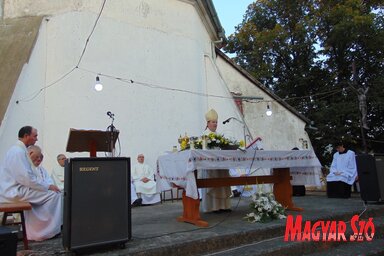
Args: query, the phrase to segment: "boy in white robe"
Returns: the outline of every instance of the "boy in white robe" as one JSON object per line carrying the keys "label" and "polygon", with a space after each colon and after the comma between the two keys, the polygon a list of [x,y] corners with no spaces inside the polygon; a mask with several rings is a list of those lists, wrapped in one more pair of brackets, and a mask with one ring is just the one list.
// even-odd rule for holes
{"label": "boy in white robe", "polygon": [[337,152],[333,156],[333,160],[330,169],[330,173],[326,176],[327,182],[327,191],[328,197],[333,198],[349,198],[351,194],[351,187],[357,178],[357,170],[355,157],[355,153],[351,150],[345,149],[343,142],[336,143],[336,148]]}
{"label": "boy in white robe", "polygon": [[[33,210],[25,211],[26,231],[28,240],[32,240],[39,241],[51,238],[60,233],[61,229],[62,219],[61,196],[59,188],[54,185],[49,185],[40,180],[32,168],[30,159],[27,151],[27,147],[35,144],[37,140],[37,130],[29,125],[21,128],[18,135],[19,139],[15,145],[11,147],[7,153],[0,171],[0,202],[3,203],[19,201],[23,201],[30,202]],[[33,158],[37,158],[34,154]]]}

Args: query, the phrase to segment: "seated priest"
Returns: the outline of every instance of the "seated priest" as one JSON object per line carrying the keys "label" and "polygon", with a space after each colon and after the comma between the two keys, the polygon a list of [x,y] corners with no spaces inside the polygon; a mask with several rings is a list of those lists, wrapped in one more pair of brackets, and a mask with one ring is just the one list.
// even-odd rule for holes
{"label": "seated priest", "polygon": [[141,206],[142,204],[142,199],[137,197],[136,191],[134,185],[132,181],[132,176],[131,179],[131,206],[134,207]]}
{"label": "seated priest", "polygon": [[65,162],[67,159],[67,157],[63,154],[59,154],[56,159],[57,159],[57,161],[58,165],[53,168],[52,173],[52,178],[55,183],[60,189],[60,190],[64,190],[64,172]]}
{"label": "seated priest", "polygon": [[336,143],[336,148],[337,152],[333,156],[333,160],[330,168],[330,172],[327,176],[327,194],[329,198],[349,198],[351,194],[351,187],[357,178],[357,170],[355,158],[355,153],[351,150],[349,150],[345,147],[343,142]]}
{"label": "seated priest", "polygon": [[3,163],[0,169],[0,203],[9,203],[17,201],[21,201],[30,202],[33,208],[29,211],[25,211],[26,233],[29,240],[39,241],[51,238],[60,233],[62,221],[62,197],[58,187],[48,182],[45,182],[36,174],[40,171],[31,163],[36,161],[40,156],[39,149],[27,152],[27,147],[35,144],[37,140],[37,129],[30,126],[24,126],[19,130],[17,143],[8,150]]}
{"label": "seated priest", "polygon": [[47,171],[42,165],[43,157],[40,147],[33,145],[28,147],[28,153],[32,163],[32,169],[35,174],[37,178],[37,181],[45,187],[47,187],[51,190],[56,192],[55,197],[59,196],[60,198],[59,203],[52,204],[52,208],[55,204],[56,205],[55,209],[49,209],[48,211],[47,205],[42,204],[39,208],[42,208],[37,211],[37,206],[31,203],[32,205],[32,211],[25,211],[26,226],[27,236],[29,240],[35,240],[37,241],[46,239],[54,236],[60,233],[61,229],[62,221],[62,198],[60,194],[60,189],[54,183],[54,182]]}
{"label": "seated priest", "polygon": [[151,204],[160,203],[160,193],[157,193],[156,188],[156,183],[154,179],[155,174],[153,169],[148,165],[144,163],[144,154],[139,154],[137,158],[138,163],[132,168],[132,176],[133,182],[136,192],[142,200],[142,204],[146,205]]}

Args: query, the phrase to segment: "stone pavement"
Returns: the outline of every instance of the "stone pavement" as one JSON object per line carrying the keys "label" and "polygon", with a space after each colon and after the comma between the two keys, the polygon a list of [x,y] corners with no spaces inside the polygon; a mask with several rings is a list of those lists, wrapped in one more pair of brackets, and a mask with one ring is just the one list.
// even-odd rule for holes
{"label": "stone pavement", "polygon": [[[342,248],[341,244],[336,242],[331,243],[319,242],[284,242],[285,220],[278,220],[267,223],[249,223],[242,218],[250,212],[249,208],[250,198],[232,198],[233,211],[229,213],[202,213],[201,217],[211,225],[207,228],[200,228],[190,224],[177,222],[176,218],[182,214],[182,201],[166,202],[157,205],[137,207],[132,209],[132,240],[128,241],[124,249],[113,246],[86,252],[85,255],[214,255],[231,255],[240,253],[240,255],[300,255],[313,253],[317,251],[328,252],[333,255],[331,251]],[[376,231],[373,243],[363,242],[358,244],[364,252],[365,245],[368,251],[363,255],[370,255],[369,251],[379,252],[374,256],[384,252],[384,235],[382,226],[384,226],[384,204],[368,204],[366,210],[363,202],[358,194],[353,194],[351,199],[328,199],[323,192],[307,192],[306,196],[293,198],[296,206],[305,208],[301,213],[304,220],[342,220],[348,223],[353,215],[361,213],[365,210],[361,218],[373,217]],[[31,251],[22,251],[22,243],[18,244],[18,255],[72,255],[62,248],[62,238],[60,237],[41,242],[30,242]],[[346,255],[354,255],[354,249],[350,249]],[[299,212],[291,212],[286,213],[296,216]],[[371,248],[381,247],[381,250]]]}

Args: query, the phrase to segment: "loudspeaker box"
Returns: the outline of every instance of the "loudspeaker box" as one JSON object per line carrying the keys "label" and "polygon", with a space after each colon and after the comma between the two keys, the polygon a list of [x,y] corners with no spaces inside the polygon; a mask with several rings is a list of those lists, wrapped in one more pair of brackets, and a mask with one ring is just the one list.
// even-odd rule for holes
{"label": "loudspeaker box", "polygon": [[4,226],[0,226],[0,255],[15,256],[16,256],[17,248],[17,242],[18,238],[17,235],[17,231],[13,231],[9,228]]}
{"label": "loudspeaker box", "polygon": [[67,161],[65,167],[64,200],[63,239],[63,245],[66,250],[75,251],[108,245],[118,244],[123,247],[127,241],[131,239],[131,211],[130,188],[131,184],[130,180],[130,159],[123,157],[102,157],[98,158],[72,158]]}
{"label": "loudspeaker box", "polygon": [[384,155],[378,155],[362,154],[356,156],[356,162],[359,180],[361,198],[365,201],[383,202],[384,198]]}

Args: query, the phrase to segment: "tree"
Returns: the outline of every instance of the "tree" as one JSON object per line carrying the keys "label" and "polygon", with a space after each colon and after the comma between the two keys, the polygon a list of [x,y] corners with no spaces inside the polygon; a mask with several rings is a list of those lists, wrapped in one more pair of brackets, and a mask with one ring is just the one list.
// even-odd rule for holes
{"label": "tree", "polygon": [[[355,150],[361,150],[361,142],[360,115],[358,101],[358,88],[369,88],[367,95],[368,110],[367,121],[370,127],[367,134],[369,148],[377,152],[383,152],[383,144],[374,141],[384,141],[383,113],[384,97],[383,85],[384,79],[383,61],[384,57],[384,32],[383,11],[379,8],[380,1],[361,1],[355,0],[333,1],[311,0],[303,1],[263,0],[249,5],[242,23],[237,26],[234,34],[229,36],[225,51],[236,54],[235,61],[262,83],[314,122],[319,130],[310,132],[311,140],[323,164],[327,163],[331,159],[321,156],[326,147],[336,139],[341,137],[350,142]],[[356,77],[352,72],[352,63],[356,65]]]}

